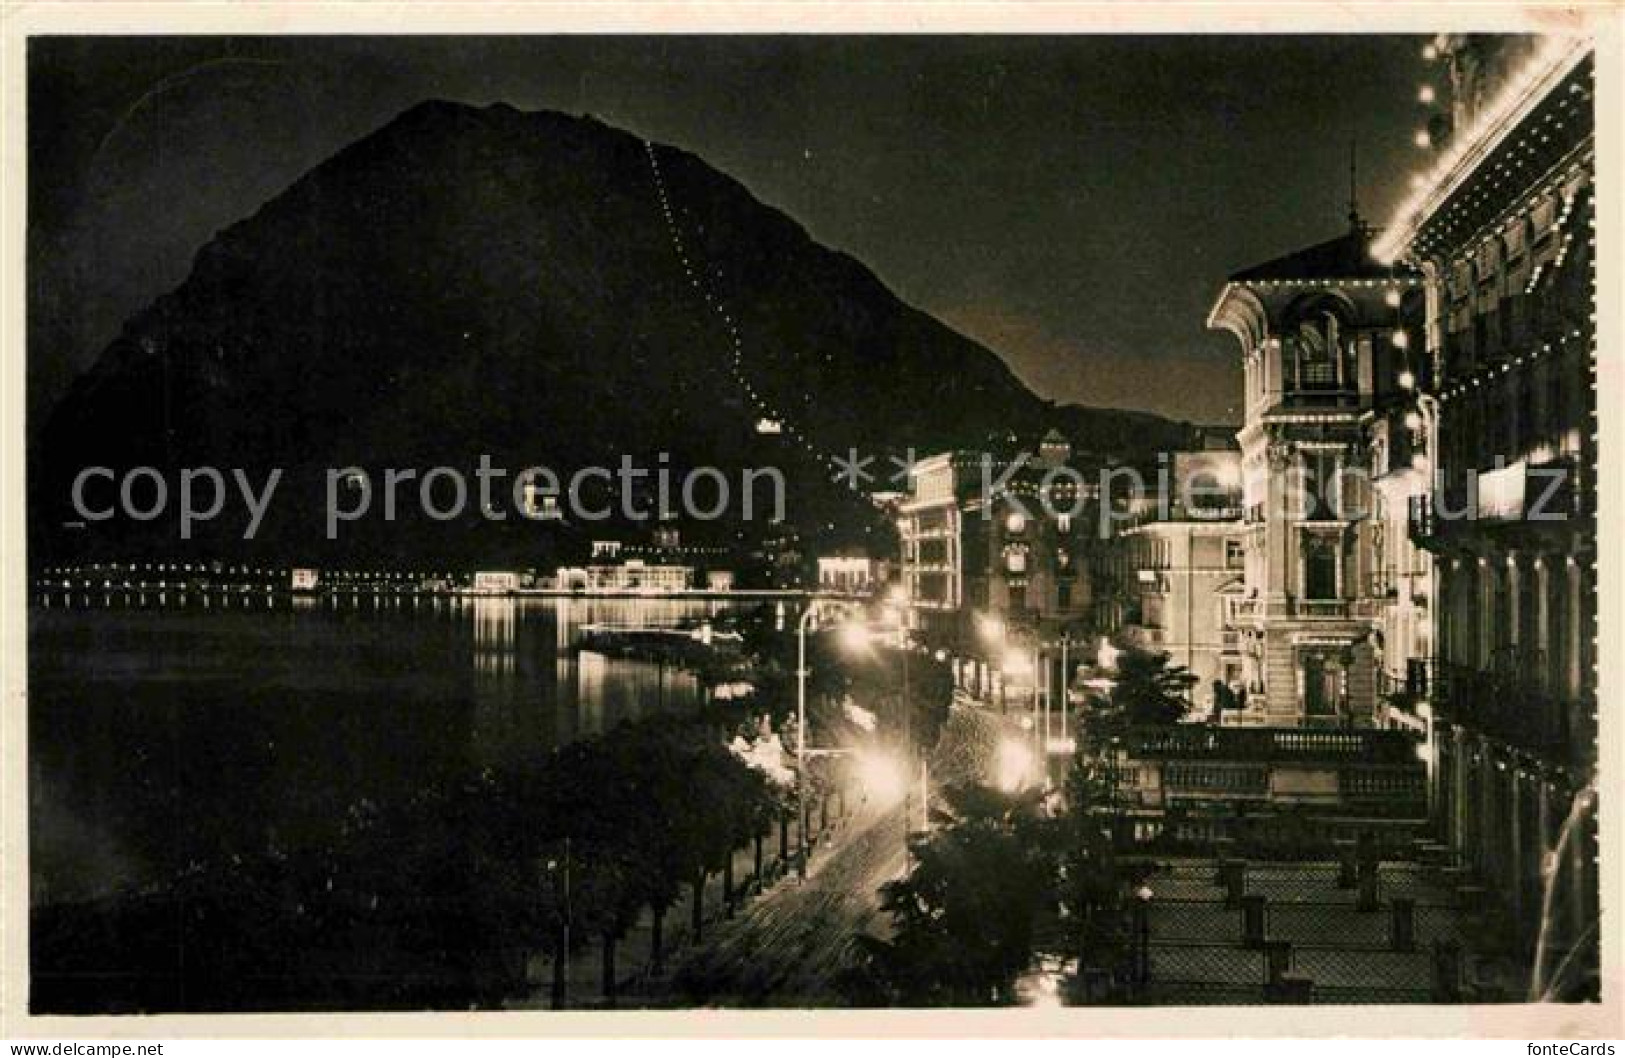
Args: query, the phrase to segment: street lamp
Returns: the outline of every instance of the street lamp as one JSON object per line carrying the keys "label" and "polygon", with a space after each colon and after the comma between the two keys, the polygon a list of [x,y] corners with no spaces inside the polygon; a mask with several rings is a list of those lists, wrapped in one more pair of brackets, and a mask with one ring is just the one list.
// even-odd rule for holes
{"label": "street lamp", "polygon": [[999,742],[995,761],[996,781],[999,788],[1008,793],[1013,793],[1023,788],[1030,777],[1033,767],[1033,755],[1030,747],[1024,739],[1006,738]]}
{"label": "street lamp", "polygon": [[1135,891],[1136,902],[1134,907],[1137,956],[1137,983],[1142,989],[1149,983],[1151,974],[1150,955],[1150,925],[1149,920],[1150,904],[1154,895],[1153,891],[1148,884],[1142,883]]}
{"label": "street lamp", "polygon": [[[888,592],[889,605],[882,612],[886,623],[897,628],[897,645],[900,657],[901,699],[903,739],[903,761],[905,772],[903,826],[903,838],[906,851],[910,829],[910,819],[912,812],[914,764],[916,753],[912,730],[912,702],[910,694],[909,656],[911,649],[909,638],[910,623],[907,591],[898,584]],[[920,770],[920,793],[922,800],[922,819],[928,815],[928,793],[924,776],[925,763],[922,759]]]}
{"label": "street lamp", "polygon": [[[797,707],[797,806],[799,821],[799,841],[798,872],[801,878],[806,878],[808,862],[806,786],[808,753],[806,701],[807,697],[807,679],[810,673],[807,661],[807,634],[811,620],[821,611],[825,600],[814,599],[809,601],[798,622]],[[912,759],[912,744],[908,702],[908,651],[906,623],[901,623],[899,631],[902,659],[903,703],[905,731],[905,767]],[[843,623],[839,630],[840,644],[850,652],[866,650],[874,639],[871,630],[860,621],[853,619]],[[905,807],[904,820],[904,839],[906,845],[908,812]],[[909,794],[910,784],[905,776],[904,783],[905,797]],[[837,749],[824,753],[840,753]]]}
{"label": "street lamp", "polygon": [[822,608],[823,600],[814,599],[809,601],[798,622],[797,709],[797,792],[798,832],[798,875],[805,880],[807,873],[808,845],[807,841],[806,772],[807,749],[806,742],[806,697],[808,670],[806,651],[806,640],[809,623]]}
{"label": "street lamp", "polygon": [[848,621],[842,625],[839,632],[841,644],[847,650],[854,653],[860,652],[866,649],[870,642],[870,633],[859,621]]}

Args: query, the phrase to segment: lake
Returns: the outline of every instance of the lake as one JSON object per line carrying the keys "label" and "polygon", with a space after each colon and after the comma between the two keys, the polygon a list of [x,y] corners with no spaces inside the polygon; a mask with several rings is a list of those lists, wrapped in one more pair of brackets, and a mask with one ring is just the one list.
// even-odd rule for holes
{"label": "lake", "polygon": [[93,899],[121,887],[140,887],[236,849],[292,848],[362,798],[384,801],[414,786],[534,759],[563,744],[602,733],[626,718],[695,704],[701,692],[693,675],[651,662],[577,650],[585,626],[604,623],[671,626],[695,623],[737,605],[721,601],[669,599],[397,597],[305,598],[257,593],[184,596],[114,592],[36,595],[29,612],[29,735],[32,905]]}

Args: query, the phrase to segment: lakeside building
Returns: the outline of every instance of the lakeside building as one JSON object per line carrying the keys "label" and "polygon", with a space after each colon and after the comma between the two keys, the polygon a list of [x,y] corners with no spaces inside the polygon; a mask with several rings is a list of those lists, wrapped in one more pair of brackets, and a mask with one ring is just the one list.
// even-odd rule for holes
{"label": "lakeside building", "polygon": [[1065,708],[1069,672],[1086,659],[1094,608],[1090,575],[1106,542],[1099,537],[1098,488],[1101,467],[1089,457],[1078,457],[1058,430],[1049,430],[1036,445],[1021,447],[1011,437],[983,452],[964,450],[934,454],[916,462],[911,469],[908,496],[896,508],[901,550],[901,581],[907,591],[912,621],[922,641],[950,656],[959,686],[986,700],[1046,705],[1053,713]]}
{"label": "lakeside building", "polygon": [[521,585],[521,575],[515,571],[481,570],[472,575],[472,590],[477,593],[490,594],[509,594],[519,589]]}
{"label": "lakeside building", "polygon": [[926,632],[952,640],[974,641],[977,619],[1041,636],[1056,633],[1086,618],[1090,610],[1089,551],[1093,538],[1096,474],[1073,461],[1071,445],[1053,429],[1033,448],[994,452],[955,451],[936,454],[917,461],[910,471],[909,496],[898,507],[903,581],[918,624]]}
{"label": "lakeside building", "polygon": [[1439,154],[1377,249],[1426,276],[1426,297],[1404,321],[1413,354],[1406,367],[1415,394],[1403,420],[1432,487],[1410,505],[1410,533],[1432,555],[1437,586],[1432,673],[1435,821],[1455,854],[1503,904],[1510,930],[1531,958],[1533,991],[1565,996],[1594,994],[1597,973],[1596,684],[1596,352],[1594,274],[1595,173],[1593,53],[1586,38],[1450,36],[1429,46],[1444,86],[1428,138]]}
{"label": "lakeside building", "polygon": [[862,595],[872,593],[886,578],[885,564],[880,560],[862,556],[845,556],[837,555],[817,557],[817,589],[822,592],[852,595]]}
{"label": "lakeside building", "polygon": [[640,559],[629,559],[618,564],[560,568],[556,574],[555,585],[561,591],[649,593],[656,594],[685,592],[694,585],[694,570],[691,566],[649,564]]}

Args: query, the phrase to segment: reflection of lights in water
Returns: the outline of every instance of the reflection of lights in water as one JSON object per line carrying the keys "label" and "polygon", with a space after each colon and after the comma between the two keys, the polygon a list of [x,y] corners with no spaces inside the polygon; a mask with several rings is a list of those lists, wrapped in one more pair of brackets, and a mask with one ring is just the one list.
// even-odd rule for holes
{"label": "reflection of lights in water", "polygon": [[474,645],[474,663],[476,671],[482,674],[498,674],[511,673],[515,667],[515,651],[516,603],[512,599],[492,598],[478,598],[473,601]]}
{"label": "reflection of lights in water", "polygon": [[576,655],[577,681],[577,733],[583,736],[599,734],[603,728],[603,710],[608,670],[608,660],[605,655],[589,651],[581,651]]}

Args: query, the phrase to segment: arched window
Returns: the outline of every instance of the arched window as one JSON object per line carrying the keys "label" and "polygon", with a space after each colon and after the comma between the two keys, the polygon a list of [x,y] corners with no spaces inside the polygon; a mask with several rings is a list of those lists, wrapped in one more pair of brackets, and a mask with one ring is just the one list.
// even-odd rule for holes
{"label": "arched window", "polygon": [[1298,330],[1300,386],[1307,389],[1331,388],[1336,382],[1335,344],[1336,318],[1328,316],[1325,320],[1325,329],[1310,321],[1301,322]]}
{"label": "arched window", "polygon": [[1323,391],[1347,388],[1354,378],[1348,339],[1348,305],[1332,295],[1320,294],[1308,297],[1288,311],[1285,323],[1291,349],[1285,368],[1289,388],[1306,391]]}

